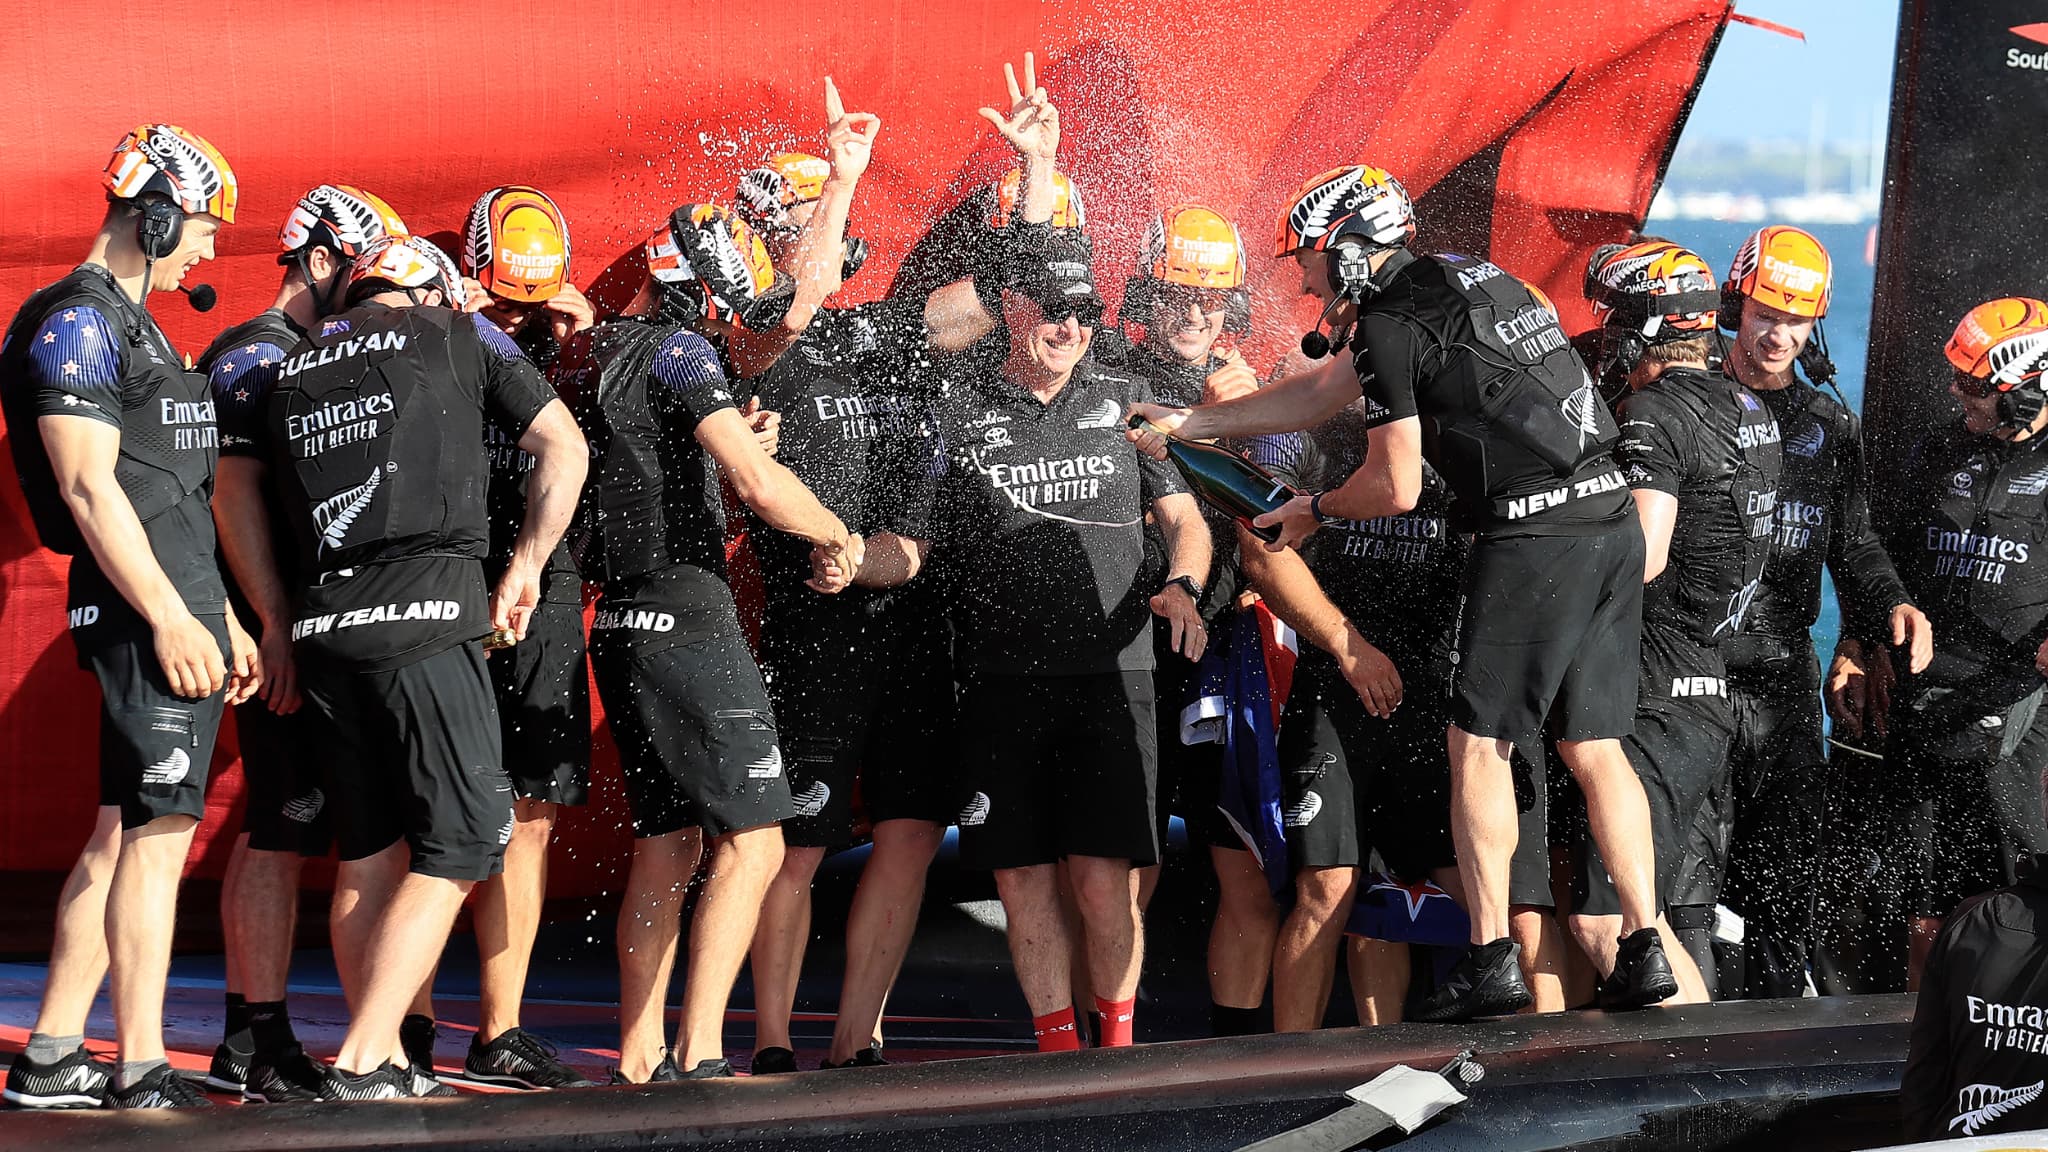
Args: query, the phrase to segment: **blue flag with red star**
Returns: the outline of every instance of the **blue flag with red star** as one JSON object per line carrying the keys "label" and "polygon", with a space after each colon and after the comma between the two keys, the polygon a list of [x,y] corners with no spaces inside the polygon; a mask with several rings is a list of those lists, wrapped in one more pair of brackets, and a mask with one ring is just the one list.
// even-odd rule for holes
{"label": "blue flag with red star", "polygon": [[1345,931],[1350,935],[1396,942],[1460,947],[1468,942],[1469,922],[1467,915],[1443,888],[1427,880],[1409,885],[1389,875],[1378,872],[1366,874]]}

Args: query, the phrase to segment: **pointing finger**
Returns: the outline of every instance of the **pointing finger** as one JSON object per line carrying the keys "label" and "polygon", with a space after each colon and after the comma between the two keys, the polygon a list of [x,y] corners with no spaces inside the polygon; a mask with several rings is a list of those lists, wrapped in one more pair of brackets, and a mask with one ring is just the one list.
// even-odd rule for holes
{"label": "pointing finger", "polygon": [[1035,64],[1033,52],[1026,50],[1024,57],[1025,71],[1024,90],[1035,92],[1038,88],[1035,76]]}
{"label": "pointing finger", "polygon": [[1019,87],[1015,71],[1011,64],[1005,62],[1004,71],[1009,93],[1013,107],[1023,101],[1023,94]]}
{"label": "pointing finger", "polygon": [[842,100],[833,78],[828,75],[825,80],[825,104],[828,122],[837,122],[845,117],[845,111]]}

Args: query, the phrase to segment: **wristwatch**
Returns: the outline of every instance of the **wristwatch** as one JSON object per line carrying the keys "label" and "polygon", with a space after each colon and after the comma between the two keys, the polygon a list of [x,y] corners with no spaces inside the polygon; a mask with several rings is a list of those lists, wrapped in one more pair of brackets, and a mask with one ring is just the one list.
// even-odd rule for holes
{"label": "wristwatch", "polygon": [[1326,513],[1322,510],[1322,501],[1329,493],[1325,491],[1320,491],[1312,494],[1309,509],[1313,518],[1321,525],[1328,525],[1336,523],[1341,519]]}
{"label": "wristwatch", "polygon": [[1202,585],[1191,576],[1183,574],[1172,578],[1167,581],[1164,587],[1172,587],[1177,586],[1187,593],[1192,601],[1199,603],[1202,598],[1204,590]]}

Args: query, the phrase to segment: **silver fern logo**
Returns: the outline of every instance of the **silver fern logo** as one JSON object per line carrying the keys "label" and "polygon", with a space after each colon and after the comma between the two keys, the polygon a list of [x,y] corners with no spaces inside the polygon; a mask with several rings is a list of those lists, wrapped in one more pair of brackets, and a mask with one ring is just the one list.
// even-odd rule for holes
{"label": "silver fern logo", "polygon": [[750,299],[754,296],[753,277],[735,239],[729,230],[720,229],[712,245],[720,277],[729,290],[739,294],[742,301]]}
{"label": "silver fern logo", "polygon": [[1560,409],[1563,415],[1579,432],[1579,449],[1583,451],[1589,439],[1598,437],[1601,433],[1601,402],[1596,388],[1590,377],[1582,377],[1582,385],[1560,403]]}
{"label": "silver fern logo", "polygon": [[809,786],[796,793],[793,799],[798,817],[815,817],[821,814],[829,800],[831,793],[829,786],[823,781],[813,781]]}
{"label": "silver fern logo", "polygon": [[1964,1135],[1971,1136],[2011,1111],[2026,1106],[2040,1097],[2048,1081],[2038,1081],[2032,1085],[2009,1089],[1987,1084],[1971,1084],[1958,1091],[1958,1114],[1947,1126],[1951,1130],[1961,1127]]}
{"label": "silver fern logo", "polygon": [[1286,809],[1282,818],[1286,827],[1295,828],[1305,827],[1315,819],[1323,806],[1323,798],[1313,790],[1304,792],[1300,799]]}
{"label": "silver fern logo", "polygon": [[1817,458],[1825,442],[1826,434],[1825,430],[1820,424],[1814,424],[1802,432],[1797,432],[1785,442],[1784,451],[1789,454],[1809,459]]}
{"label": "silver fern logo", "polygon": [[990,798],[986,793],[977,791],[964,806],[956,818],[956,823],[962,827],[970,827],[982,825],[986,821],[992,806]]}
{"label": "silver fern logo", "polygon": [[1992,371],[1991,378],[1994,382],[2011,385],[2023,382],[2028,375],[2040,373],[2048,363],[2048,332],[2041,332],[2004,341],[1990,351],[1988,358]]}
{"label": "silver fern logo", "polygon": [[465,245],[467,266],[472,270],[488,268],[492,259],[492,251],[489,218],[491,203],[500,190],[494,189],[481,197],[473,204],[465,231]]}
{"label": "silver fern logo", "polygon": [[324,805],[324,793],[316,788],[306,794],[287,801],[281,810],[282,815],[291,821],[303,824],[310,824],[318,815]]}
{"label": "silver fern logo", "polygon": [[326,500],[315,508],[313,516],[323,546],[330,550],[339,550],[351,526],[371,502],[385,473],[385,465],[376,465],[366,482]]}
{"label": "silver fern logo", "polygon": [[217,166],[190,142],[175,133],[160,129],[151,132],[143,148],[155,162],[158,169],[170,177],[177,189],[181,206],[187,211],[201,211],[222,189],[222,178]]}
{"label": "silver fern logo", "polygon": [[1305,242],[1316,240],[1326,234],[1334,217],[1354,204],[1361,179],[1361,172],[1353,168],[1312,191],[1298,202],[1290,214],[1289,228]]}
{"label": "silver fern logo", "polygon": [[773,779],[781,776],[783,769],[783,761],[779,747],[772,747],[769,753],[747,765],[748,777],[754,779]]}

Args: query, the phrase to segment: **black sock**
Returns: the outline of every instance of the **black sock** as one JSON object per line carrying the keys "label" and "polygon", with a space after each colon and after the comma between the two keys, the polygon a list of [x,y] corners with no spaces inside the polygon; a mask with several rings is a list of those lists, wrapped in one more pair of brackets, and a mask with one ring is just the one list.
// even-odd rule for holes
{"label": "black sock", "polygon": [[1257,1007],[1245,1008],[1228,1006],[1212,1002],[1210,1011],[1213,1037],[1256,1035],[1268,1030],[1262,1026],[1262,1010]]}
{"label": "black sock", "polygon": [[399,1032],[401,1045],[410,1059],[411,1053],[418,1051],[431,1053],[435,1046],[435,1020],[431,1017],[419,1014],[408,1014],[402,1020]]}
{"label": "black sock", "polygon": [[276,1054],[297,1043],[285,1001],[281,1000],[265,1002],[252,1002],[247,1005],[250,1022],[249,1026],[254,1051],[267,1054]]}
{"label": "black sock", "polygon": [[242,994],[229,992],[225,994],[226,1014],[223,1041],[229,1048],[237,1052],[247,1053],[253,1050],[253,1041],[250,1030],[251,1016],[250,1007]]}

